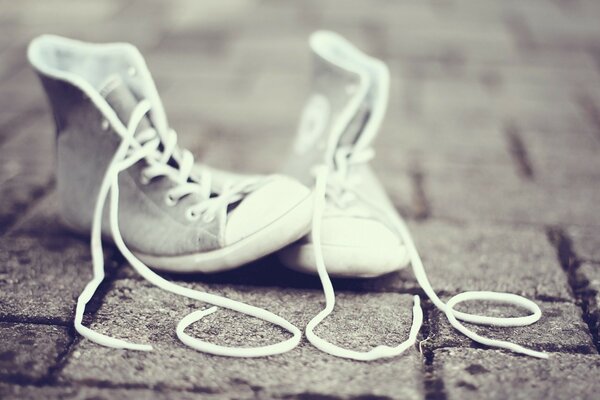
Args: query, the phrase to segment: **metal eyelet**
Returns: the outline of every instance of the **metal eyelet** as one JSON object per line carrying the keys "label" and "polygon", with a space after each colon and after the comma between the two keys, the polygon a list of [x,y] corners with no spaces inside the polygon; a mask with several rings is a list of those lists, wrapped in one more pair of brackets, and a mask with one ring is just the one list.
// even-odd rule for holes
{"label": "metal eyelet", "polygon": [[185,215],[188,220],[193,221],[197,220],[198,219],[200,215],[197,213],[192,209],[187,209]]}
{"label": "metal eyelet", "polygon": [[101,126],[102,130],[107,131],[109,129],[110,125],[108,120],[104,119],[103,119],[101,123]]}
{"label": "metal eyelet", "polygon": [[173,196],[169,193],[167,193],[164,200],[166,205],[171,207],[176,205],[177,204],[177,200],[173,198]]}

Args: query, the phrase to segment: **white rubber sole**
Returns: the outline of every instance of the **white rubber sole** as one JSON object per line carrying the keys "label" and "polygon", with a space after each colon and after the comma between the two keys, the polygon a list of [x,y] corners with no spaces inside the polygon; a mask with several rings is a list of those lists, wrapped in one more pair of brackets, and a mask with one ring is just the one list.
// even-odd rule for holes
{"label": "white rubber sole", "polygon": [[207,252],[198,253],[175,256],[157,256],[134,252],[137,257],[151,268],[166,271],[178,273],[214,273],[229,270],[250,262],[279,250],[287,245],[296,241],[309,232],[313,210],[313,195],[310,194],[288,212],[261,230],[227,247]]}
{"label": "white rubber sole", "polygon": [[[356,247],[329,245],[322,245],[322,251],[327,271],[330,276],[352,278],[350,277],[369,278],[380,276],[406,267],[409,262],[408,254],[405,246],[401,245],[394,248],[386,247]],[[313,243],[298,243],[285,248],[279,253],[279,257],[286,267],[301,272],[313,274],[317,273],[314,248]]]}

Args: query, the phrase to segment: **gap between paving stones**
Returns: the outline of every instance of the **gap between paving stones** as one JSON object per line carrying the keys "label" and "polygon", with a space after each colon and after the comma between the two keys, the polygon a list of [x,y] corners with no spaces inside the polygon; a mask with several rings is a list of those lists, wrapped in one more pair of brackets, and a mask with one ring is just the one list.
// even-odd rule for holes
{"label": "gap between paving stones", "polygon": [[581,265],[581,261],[575,252],[572,241],[564,229],[560,227],[547,227],[547,236],[550,243],[555,248],[559,262],[564,272],[567,276],[568,282],[572,290],[577,303],[581,308],[584,320],[588,326],[588,330],[592,337],[597,350],[600,352],[600,340],[597,327],[598,322],[596,318],[590,310],[590,306],[593,299],[593,295],[588,289],[588,283],[586,279],[577,272]]}

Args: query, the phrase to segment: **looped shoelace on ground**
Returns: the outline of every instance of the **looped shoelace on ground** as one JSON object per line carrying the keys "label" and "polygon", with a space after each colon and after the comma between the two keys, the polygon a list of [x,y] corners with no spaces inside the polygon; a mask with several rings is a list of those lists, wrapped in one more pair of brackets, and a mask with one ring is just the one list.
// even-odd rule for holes
{"label": "looped shoelace on ground", "polygon": [[[484,337],[465,327],[460,321],[483,325],[507,327],[526,326],[534,323],[540,319],[541,311],[537,304],[519,295],[487,291],[467,291],[454,296],[446,304],[437,296],[428,279],[421,259],[404,219],[400,217],[393,222],[407,250],[414,274],[418,283],[437,308],[444,312],[451,325],[456,329],[474,341],[487,346],[507,349],[519,353],[539,358],[548,358],[548,354],[526,348],[515,343]],[[374,154],[373,149],[356,150],[356,154],[347,149],[340,149],[334,156],[335,168],[331,165],[320,165],[313,171],[316,177],[315,192],[315,208],[313,216],[312,231],[318,274],[322,284],[325,297],[325,308],[310,321],[306,328],[307,339],[320,350],[339,357],[365,361],[397,356],[415,344],[423,319],[419,296],[414,296],[413,319],[408,339],[395,347],[381,345],[365,352],[353,351],[333,344],[319,337],[313,330],[333,311],[335,304],[335,293],[325,263],[321,247],[321,224],[328,197],[342,195],[347,188],[342,182],[350,166],[368,161]],[[523,317],[494,317],[471,314],[455,310],[454,307],[459,303],[473,300],[503,302],[528,309],[533,314]],[[360,197],[360,192],[354,194]],[[334,179],[329,178],[334,174]]]}
{"label": "looped shoelace on ground", "polygon": [[[193,208],[194,217],[215,213],[241,198],[245,188],[256,183],[250,179],[237,185],[230,185],[217,197],[210,197],[210,179],[208,173],[204,173],[201,182],[188,182],[193,164],[193,156],[184,150],[178,169],[167,164],[176,148],[176,133],[170,130],[163,138],[158,138],[154,129],[148,129],[136,134],[136,128],[151,108],[149,101],[143,100],[135,108],[126,127],[120,126],[115,127],[122,136],[122,140],[109,165],[103,179],[94,209],[91,237],[91,248],[93,268],[93,278],[86,286],[78,298],[75,319],[76,330],[83,336],[95,342],[109,347],[147,351],[153,350],[151,345],[133,343],[105,335],[84,326],[82,322],[86,305],[90,300],[105,277],[101,232],[102,216],[107,197],[110,193],[110,225],[114,242],[121,253],[139,274],[151,283],[164,290],[216,306],[205,310],[200,310],[190,313],[179,322],[176,329],[177,335],[182,342],[197,350],[217,355],[240,357],[258,357],[284,353],[297,346],[301,338],[301,331],[288,321],[266,310],[227,298],[180,286],[164,279],[149,268],[130,251],[122,239],[118,223],[119,187],[119,174],[140,160],[145,159],[149,165],[144,171],[147,180],[160,176],[167,176],[179,185],[170,192],[174,201],[188,194],[201,193],[204,200]],[[279,343],[258,347],[230,347],[217,345],[192,337],[184,332],[188,326],[217,310],[217,307],[225,308],[270,322],[290,332],[292,337]],[[163,147],[162,152],[159,147],[162,142]]]}

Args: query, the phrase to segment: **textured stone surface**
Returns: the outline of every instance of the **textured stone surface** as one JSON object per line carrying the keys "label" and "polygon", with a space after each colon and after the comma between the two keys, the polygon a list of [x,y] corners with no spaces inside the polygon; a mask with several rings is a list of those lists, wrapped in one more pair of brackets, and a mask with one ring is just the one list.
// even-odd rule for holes
{"label": "textured stone surface", "polygon": [[[176,274],[164,274],[173,279],[182,279],[187,281],[210,284],[232,284],[259,287],[271,287],[321,290],[321,283],[317,276],[297,272],[284,267],[276,255],[271,255],[233,270],[217,274],[188,274],[184,275]],[[336,290],[344,290],[361,293],[376,292],[392,292],[415,293],[418,289],[418,285],[414,279],[409,268],[371,279],[349,278],[333,278],[333,285]],[[141,276],[130,267],[125,267],[118,270],[117,275],[121,278],[144,280]]]}
{"label": "textured stone surface", "polygon": [[[418,223],[411,223],[410,227],[418,250],[424,262],[426,271],[434,289],[442,294],[454,294],[468,290],[487,290],[504,291],[542,298],[571,299],[572,295],[565,275],[561,270],[554,249],[550,246],[543,230],[534,228],[468,224],[440,221]],[[210,283],[229,283],[308,288],[320,288],[318,278],[286,270],[275,257],[268,257],[239,270],[213,276],[190,276],[189,279],[195,279]],[[409,267],[401,271],[372,280],[350,279],[333,280],[336,288],[358,291],[391,291],[414,292],[420,289]],[[137,276],[132,271],[123,270],[129,276]]]}
{"label": "textured stone surface", "polygon": [[549,360],[545,360],[516,356],[499,351],[470,349],[448,349],[436,351],[434,365],[440,368],[444,384],[444,390],[448,399],[479,399],[483,397],[490,399],[562,399],[566,398],[579,399],[592,399],[600,389],[600,384],[597,378],[600,368],[600,355],[554,354]]}
{"label": "textured stone surface", "polygon": [[573,242],[574,251],[578,258],[582,260],[589,261],[600,262],[600,228],[579,228],[570,228],[568,232]]}
{"label": "textured stone surface", "polygon": [[[309,393],[344,396],[377,395],[395,398],[419,398],[422,389],[420,356],[414,348],[408,350],[406,355],[390,360],[367,363],[354,362],[323,354],[307,343],[284,355],[255,359],[229,359],[200,353],[183,346],[175,336],[175,325],[185,314],[204,305],[175,296],[138,281],[122,280],[116,282],[96,316],[92,326],[100,332],[143,343],[152,343],[156,350],[148,353],[108,349],[83,340],[75,349],[60,378],[65,381],[91,383],[137,384],[228,393],[251,387],[266,393],[266,397]],[[359,350],[366,350],[379,344],[395,344],[404,340],[410,327],[412,304],[412,296],[393,294],[351,294],[343,293],[338,295],[335,313],[317,329],[317,333],[337,344]],[[320,292],[310,291],[261,289],[192,285],[271,310],[299,326],[304,326],[320,309],[322,298]],[[232,312],[220,310],[211,317],[189,329],[195,336],[221,344],[253,346],[270,343],[286,338],[287,334],[269,324]]]}
{"label": "textured stone surface", "polygon": [[0,199],[0,233],[5,232],[12,224],[20,219],[33,202],[39,198],[47,189],[53,179],[54,144],[53,131],[50,118],[43,114],[42,118],[30,116],[26,119],[14,124],[6,135],[6,143],[0,147],[0,191],[2,195]]}
{"label": "textured stone surface", "polygon": [[[568,352],[593,353],[597,352],[589,332],[588,327],[582,317],[581,309],[576,304],[556,302],[551,303],[536,301],[542,312],[542,318],[531,326],[510,328],[481,326],[465,324],[468,328],[483,336],[516,343],[537,350],[552,352]],[[431,313],[431,337],[427,341],[427,345],[433,347],[468,347],[476,344],[451,326],[445,315],[436,310]],[[500,304],[477,302],[461,304],[457,309],[481,315],[511,317],[527,315],[528,311],[517,307]]]}
{"label": "textured stone surface", "polygon": [[591,332],[596,342],[596,346],[600,348],[600,264],[584,263],[586,264],[581,265],[577,273],[581,285],[579,293],[580,292],[581,301],[584,305],[585,316],[591,330]]}
{"label": "textured stone surface", "polygon": [[[7,400],[37,400],[41,398],[48,399],[93,400],[110,400],[114,399],[137,400],[149,400],[153,399],[164,400],[189,400],[202,398],[211,400],[228,399],[228,396],[221,394],[208,393],[201,391],[196,392],[192,391],[172,391],[159,389],[157,390],[138,388],[116,388],[76,387],[68,386],[64,387],[46,386],[19,386],[0,383],[0,398]],[[235,399],[251,399],[255,398],[255,394],[252,390],[248,390],[235,393]]]}
{"label": "textured stone surface", "polygon": [[[92,276],[92,267],[88,241],[69,233],[60,225],[56,212],[55,198],[50,197],[33,210],[31,214],[9,235],[0,238],[0,318],[23,320],[31,320],[64,324],[70,324],[74,313],[76,300],[84,286]],[[117,265],[108,258],[106,266],[109,273]],[[111,255],[111,249],[107,248],[107,257]]]}
{"label": "textured stone surface", "polygon": [[39,381],[47,376],[51,368],[57,364],[60,358],[66,351],[71,339],[67,329],[63,327],[46,325],[26,324],[0,323],[0,367],[0,378],[16,382],[22,382]]}
{"label": "textured stone surface", "polygon": [[504,227],[471,223],[470,224],[437,222],[411,224],[412,232],[433,288],[440,293],[453,294],[469,290],[486,290],[510,292],[531,297],[572,298],[565,275],[561,271],[554,249],[549,245],[543,230],[521,227]]}
{"label": "textured stone surface", "polygon": [[[494,166],[490,167],[438,167],[431,165],[426,168],[428,194],[434,216],[469,221],[475,223],[482,221],[493,221],[519,223],[525,222],[539,225],[550,224],[563,224],[600,225],[600,218],[585,211],[600,201],[600,188],[592,183],[599,179],[595,172],[589,171],[584,175],[568,169],[553,170],[553,174],[560,172],[562,176],[548,175],[541,177],[534,183],[519,178],[511,167]],[[597,164],[591,170],[600,171]]]}

